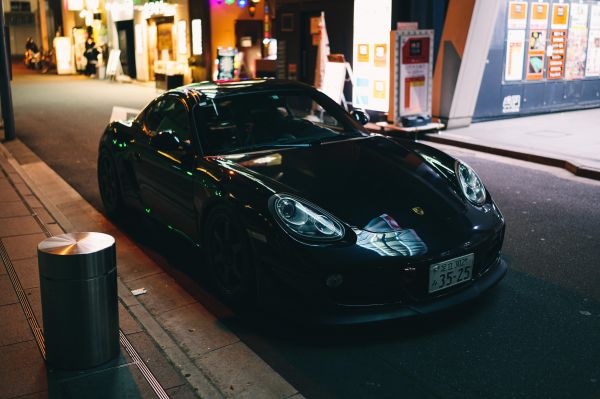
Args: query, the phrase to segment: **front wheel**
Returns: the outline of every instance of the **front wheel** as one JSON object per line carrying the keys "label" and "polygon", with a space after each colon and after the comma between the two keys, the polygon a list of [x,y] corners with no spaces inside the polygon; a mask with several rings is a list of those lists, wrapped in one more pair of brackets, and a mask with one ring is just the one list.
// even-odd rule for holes
{"label": "front wheel", "polygon": [[104,208],[106,213],[109,217],[114,218],[122,214],[124,210],[124,206],[121,193],[118,174],[115,163],[113,159],[107,150],[103,149],[100,153],[98,160],[98,181],[99,189]]}
{"label": "front wheel", "polygon": [[256,274],[247,237],[234,214],[228,207],[219,206],[211,211],[205,224],[204,237],[205,249],[210,273],[215,286],[226,301],[236,305],[248,305],[255,302],[257,289]]}

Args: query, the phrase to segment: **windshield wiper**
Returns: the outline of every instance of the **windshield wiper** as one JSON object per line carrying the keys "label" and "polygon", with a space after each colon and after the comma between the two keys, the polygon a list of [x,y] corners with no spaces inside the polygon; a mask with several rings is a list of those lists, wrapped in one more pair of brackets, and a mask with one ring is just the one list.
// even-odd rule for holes
{"label": "windshield wiper", "polygon": [[235,148],[221,153],[224,154],[233,154],[243,152],[248,152],[256,150],[264,149],[285,148],[305,147],[309,147],[313,144],[307,143],[289,143],[287,144],[283,143],[277,144],[279,143],[265,143],[251,146]]}

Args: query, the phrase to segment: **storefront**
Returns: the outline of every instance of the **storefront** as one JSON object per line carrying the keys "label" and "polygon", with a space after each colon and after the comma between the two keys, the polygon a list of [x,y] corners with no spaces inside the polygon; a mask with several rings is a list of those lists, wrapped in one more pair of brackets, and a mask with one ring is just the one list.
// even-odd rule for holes
{"label": "storefront", "polygon": [[91,28],[92,32],[92,38],[98,48],[104,50],[108,48],[108,36],[106,15],[105,8],[105,0],[68,0],[63,3],[62,15],[63,29],[62,35],[66,37],[70,38],[69,42],[60,38],[58,43],[53,39],[53,46],[57,52],[59,72],[70,73],[83,72],[85,68],[87,61],[84,55],[85,51],[86,32]]}
{"label": "storefront", "polygon": [[170,2],[156,1],[136,4],[133,0],[113,0],[106,5],[109,12],[109,45],[111,50],[118,52],[121,71],[124,75],[143,81],[152,80],[163,82],[170,80],[175,80],[180,84],[191,82],[190,69],[188,65],[190,54],[188,17],[188,1],[174,1]]}
{"label": "storefront", "polygon": [[210,34],[212,53],[213,72],[212,79],[247,78],[275,76],[275,60],[277,41],[272,38],[271,31],[272,8],[270,0],[210,0]]}
{"label": "storefront", "polygon": [[500,5],[482,83],[473,117],[475,121],[600,106],[600,4],[596,1],[504,1]]}
{"label": "storefront", "polygon": [[324,16],[329,45],[329,53],[343,56],[344,60],[350,62],[353,70],[354,86],[348,79],[344,89],[344,98],[352,102],[354,106],[369,110],[374,120],[385,120],[390,107],[390,94],[393,89],[390,74],[392,67],[390,39],[390,32],[397,29],[397,22],[411,21],[420,29],[434,29],[435,39],[432,43],[433,55],[437,51],[448,0],[354,0],[350,3],[331,0],[316,1],[280,0],[277,7],[274,27],[275,35],[278,39],[279,48],[277,62],[277,73],[280,78],[299,80],[309,84],[314,84],[320,32],[319,21],[322,11]]}

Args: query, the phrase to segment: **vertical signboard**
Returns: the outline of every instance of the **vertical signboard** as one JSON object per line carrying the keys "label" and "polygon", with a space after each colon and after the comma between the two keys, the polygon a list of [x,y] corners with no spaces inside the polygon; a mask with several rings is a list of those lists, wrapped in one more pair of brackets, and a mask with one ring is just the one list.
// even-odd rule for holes
{"label": "vertical signboard", "polygon": [[516,81],[522,79],[523,71],[524,46],[525,36],[525,30],[509,30],[507,37],[507,45],[505,67],[505,81]]}
{"label": "vertical signboard", "polygon": [[552,5],[550,41],[550,50],[548,56],[548,66],[547,79],[552,80],[563,79],[565,71],[565,59],[567,39],[567,32],[569,8],[569,4],[560,3],[556,3]]}
{"label": "vertical signboard", "polygon": [[231,48],[217,48],[217,60],[218,64],[217,73],[217,80],[222,80],[233,79],[235,75],[235,70],[234,61],[236,53],[236,50]]}
{"label": "vertical signboard", "polygon": [[354,0],[353,61],[355,83],[353,90],[353,106],[383,112],[388,111],[389,98],[389,36],[391,20],[391,0]]}
{"label": "vertical signboard", "polygon": [[510,1],[508,5],[507,38],[506,48],[505,69],[504,77],[505,81],[515,81],[522,80],[523,76],[523,61],[525,53],[525,30],[527,23],[527,13],[528,3],[523,1]]}
{"label": "vertical signboard", "polygon": [[600,76],[600,4],[596,4],[591,6],[589,29],[588,44],[585,77],[596,77]]}
{"label": "vertical signboard", "polygon": [[588,37],[587,32],[588,11],[589,7],[588,4],[572,3],[570,10],[570,26],[568,32],[567,49],[565,69],[565,79],[570,80],[579,79],[583,79],[585,75],[585,63]]}
{"label": "vertical signboard", "polygon": [[401,116],[418,115],[431,115],[431,95],[432,73],[433,43],[433,30],[408,31],[395,31],[391,33],[392,64],[391,73],[391,80],[393,97],[390,102],[389,118],[399,125]]}
{"label": "vertical signboard", "polygon": [[546,47],[549,3],[535,3],[532,4],[529,22],[528,41],[528,51],[526,71],[526,80],[538,80],[543,79]]}

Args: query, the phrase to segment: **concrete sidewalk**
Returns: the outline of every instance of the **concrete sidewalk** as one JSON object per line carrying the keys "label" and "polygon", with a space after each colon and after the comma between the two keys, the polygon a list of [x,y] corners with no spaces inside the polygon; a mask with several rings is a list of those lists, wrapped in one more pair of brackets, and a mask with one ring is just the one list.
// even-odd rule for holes
{"label": "concrete sidewalk", "polygon": [[[253,352],[157,264],[81,197],[78,193],[19,141],[0,143],[0,321],[0,398],[169,398],[288,398],[301,399],[302,395]],[[75,231],[98,231],[113,235],[117,243],[117,259],[121,353],[118,359],[91,370],[68,372],[49,369],[44,362],[45,346],[43,332],[37,262],[37,244],[49,236]],[[145,287],[149,293],[136,297],[131,294],[132,289]]]}
{"label": "concrete sidewalk", "polygon": [[[150,338],[124,307],[123,303],[119,303],[122,348],[119,358],[92,370],[66,372],[47,368],[45,362],[45,345],[42,326],[39,280],[37,265],[37,243],[51,235],[62,234],[63,230],[6,159],[0,158],[0,276],[0,318],[3,322],[0,331],[0,398],[26,397],[33,398],[103,397],[110,398],[166,397],[168,389],[172,397],[194,397],[193,391],[183,378],[179,377],[175,369],[159,355],[159,351]],[[162,382],[153,387],[149,382],[156,383],[156,375],[148,369],[149,364],[161,378]],[[147,364],[139,361],[142,357],[151,361]]]}
{"label": "concrete sidewalk", "polygon": [[586,110],[548,114],[526,117],[475,123],[466,128],[455,129],[422,135],[422,139],[534,162],[564,168],[579,176],[600,180],[600,108]]}

